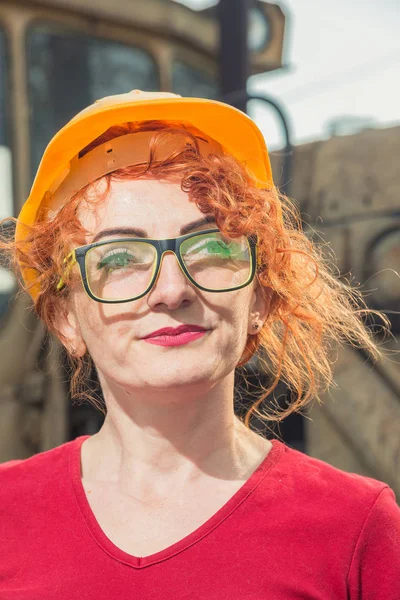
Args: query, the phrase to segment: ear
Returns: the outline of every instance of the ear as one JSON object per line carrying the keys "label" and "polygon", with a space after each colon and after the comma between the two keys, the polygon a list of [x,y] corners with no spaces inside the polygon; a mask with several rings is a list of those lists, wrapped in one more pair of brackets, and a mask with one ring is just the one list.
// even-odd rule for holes
{"label": "ear", "polygon": [[57,314],[55,324],[57,329],[64,338],[60,340],[70,354],[76,357],[82,357],[86,352],[87,348],[81,332],[80,326],[72,300],[70,299],[59,303],[61,304],[56,308]]}
{"label": "ear", "polygon": [[[256,335],[261,329],[269,314],[273,291],[272,288],[261,286],[257,280],[256,280],[252,295],[250,306],[248,324],[248,335]],[[257,323],[258,328],[253,326]]]}

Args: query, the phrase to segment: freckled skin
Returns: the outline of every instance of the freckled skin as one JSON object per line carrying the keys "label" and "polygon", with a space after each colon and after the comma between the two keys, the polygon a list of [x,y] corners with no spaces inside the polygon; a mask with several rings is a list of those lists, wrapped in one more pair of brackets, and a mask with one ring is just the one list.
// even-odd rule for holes
{"label": "freckled skin", "polygon": [[[109,305],[93,302],[78,285],[73,294],[73,314],[76,319],[76,330],[72,335],[74,345],[85,342],[101,377],[126,390],[142,389],[167,390],[174,388],[215,382],[232,372],[242,353],[252,320],[251,309],[261,310],[261,303],[255,291],[256,282],[240,290],[219,294],[198,290],[184,276],[175,257],[170,254],[164,257],[158,281],[149,294],[138,300],[121,304]],[[135,180],[113,181],[109,195],[105,203],[89,206],[83,203],[80,210],[80,220],[90,233],[87,243],[100,231],[107,228],[132,226],[145,229],[151,238],[178,237],[181,226],[205,216],[177,183],[141,179]],[[153,331],[166,326],[177,326],[184,323],[201,325],[211,330],[207,335],[185,346],[165,347],[148,344],[140,339]]]}
{"label": "freckled skin", "polygon": [[[96,368],[108,412],[100,431],[85,440],[81,450],[81,469],[93,510],[107,533],[125,550],[141,555],[158,550],[190,532],[219,508],[250,475],[270,451],[272,444],[247,428],[235,416],[233,406],[235,368],[241,356],[255,320],[262,324],[268,315],[269,297],[255,282],[242,289],[225,293],[203,292],[192,285],[183,274],[174,255],[166,254],[163,259],[158,280],[150,293],[136,301],[109,305],[96,302],[89,298],[79,282],[72,288],[67,311],[59,314],[59,328],[80,357],[88,349]],[[178,237],[183,226],[205,216],[176,183],[144,179],[113,182],[105,203],[81,203],[80,218],[88,233],[87,244],[102,230],[120,227],[143,228],[151,239]],[[200,338],[182,346],[164,347],[146,343],[141,338],[162,327],[197,324],[210,330]],[[122,525],[115,530],[114,514],[121,514]],[[125,524],[128,520],[135,527],[134,535]],[[153,508],[162,506],[162,512],[155,514]],[[161,540],[160,531],[168,532]],[[186,518],[181,512],[186,505]]]}

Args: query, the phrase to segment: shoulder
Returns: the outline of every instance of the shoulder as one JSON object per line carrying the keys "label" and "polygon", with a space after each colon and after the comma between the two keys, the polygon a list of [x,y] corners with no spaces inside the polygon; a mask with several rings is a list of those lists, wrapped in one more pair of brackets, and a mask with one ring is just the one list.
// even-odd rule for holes
{"label": "shoulder", "polygon": [[314,562],[320,572],[330,577],[336,575],[341,587],[345,579],[348,598],[373,598],[377,600],[392,600],[399,598],[398,587],[400,568],[400,511],[393,489],[381,480],[345,471],[282,444],[281,456],[272,469],[274,477],[269,483],[275,489],[276,509],[274,523],[279,523],[278,531],[285,531],[285,525],[290,531],[289,540],[294,540],[293,556],[297,552]]}
{"label": "shoulder", "polygon": [[[329,541],[329,546],[340,559],[343,569],[348,569],[350,564],[360,564],[362,553],[372,553],[371,547],[380,548],[383,556],[387,557],[397,552],[400,563],[400,509],[396,502],[395,494],[388,484],[380,480],[339,469],[321,460],[289,447],[282,443],[280,456],[271,469],[269,481],[263,486],[263,494],[268,506],[274,507],[276,519],[280,521],[282,528],[289,527],[293,537],[299,541],[307,537],[308,551],[312,548],[322,549]],[[357,556],[358,563],[351,562]],[[400,564],[396,568],[400,569]]]}
{"label": "shoulder", "polygon": [[326,512],[331,512],[340,516],[340,512],[347,515],[352,513],[360,519],[366,518],[383,490],[389,490],[384,495],[392,498],[392,502],[396,503],[393,490],[383,481],[355,473],[343,471],[321,460],[284,445],[280,459],[275,466],[279,476],[281,491],[292,492],[297,499],[306,501],[312,507],[320,507]]}
{"label": "shoulder", "polygon": [[68,467],[68,456],[71,446],[75,440],[63,444],[49,450],[38,453],[28,458],[11,460],[6,462],[0,463],[0,506],[4,506],[5,501],[21,498],[21,494],[41,493],[43,488],[56,481],[59,476],[65,477],[65,472]]}

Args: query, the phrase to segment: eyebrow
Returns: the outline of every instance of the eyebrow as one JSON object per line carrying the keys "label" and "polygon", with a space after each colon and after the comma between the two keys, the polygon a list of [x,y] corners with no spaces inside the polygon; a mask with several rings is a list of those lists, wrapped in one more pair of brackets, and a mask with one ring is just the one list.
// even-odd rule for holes
{"label": "eyebrow", "polygon": [[[91,243],[93,243],[104,237],[116,235],[132,235],[136,237],[143,238],[147,238],[149,237],[147,233],[144,229],[136,228],[122,228],[118,227],[120,228],[105,229],[96,234]],[[209,224],[216,224],[215,217],[211,215],[207,216],[207,217],[199,219],[181,227],[180,231],[180,235],[184,235],[191,232],[196,229],[204,225]]]}

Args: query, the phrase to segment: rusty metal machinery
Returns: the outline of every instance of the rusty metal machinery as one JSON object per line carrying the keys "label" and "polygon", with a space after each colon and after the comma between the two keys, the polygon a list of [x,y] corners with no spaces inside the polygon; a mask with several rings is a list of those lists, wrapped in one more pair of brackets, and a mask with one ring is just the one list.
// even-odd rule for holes
{"label": "rusty metal machinery", "polygon": [[[384,356],[373,368],[366,355],[348,347],[339,352],[334,369],[336,385],[323,399],[323,406],[315,404],[308,414],[311,419],[305,421],[308,452],[345,470],[354,471],[386,481],[399,493],[400,489],[400,356],[398,351],[400,339],[399,322],[400,300],[400,206],[399,201],[400,177],[395,158],[400,150],[400,127],[389,129],[368,129],[354,135],[333,137],[328,140],[295,147],[293,163],[291,196],[298,200],[303,214],[305,228],[313,238],[327,244],[334,251],[341,276],[363,291],[369,307],[384,311],[392,323],[392,335],[383,341]],[[369,320],[367,326],[374,328],[379,339],[378,321]],[[273,168],[280,169],[276,161]]]}

